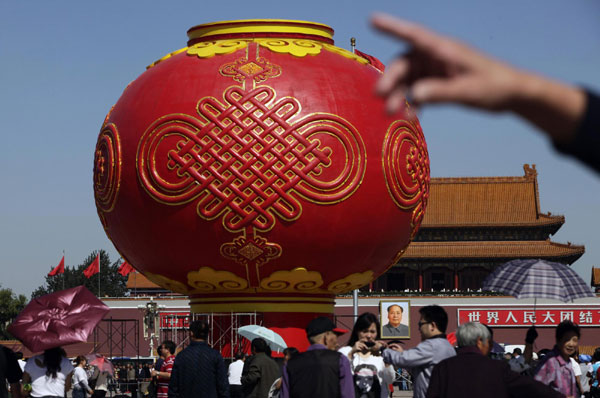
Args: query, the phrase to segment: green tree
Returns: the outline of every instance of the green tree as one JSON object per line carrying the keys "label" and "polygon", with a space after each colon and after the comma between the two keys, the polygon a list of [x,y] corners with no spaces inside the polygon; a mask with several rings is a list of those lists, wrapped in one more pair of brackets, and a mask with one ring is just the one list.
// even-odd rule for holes
{"label": "green tree", "polygon": [[25,306],[27,303],[27,298],[23,295],[16,295],[11,289],[5,288],[0,288],[0,340],[14,339],[7,331],[7,328]]}
{"label": "green tree", "polygon": [[[118,269],[121,264],[121,260],[111,263],[108,253],[103,250],[92,252],[81,264],[72,267],[66,266],[63,274],[52,276],[46,276],[45,284],[37,288],[32,294],[32,298],[38,297],[49,293],[82,285],[86,286],[88,289],[98,296],[99,283],[97,279],[100,279],[100,296],[117,297],[121,297],[125,295],[127,291],[126,284],[127,278],[118,273]],[[92,276],[88,279],[83,272],[95,259],[98,253],[100,253],[100,273]]]}

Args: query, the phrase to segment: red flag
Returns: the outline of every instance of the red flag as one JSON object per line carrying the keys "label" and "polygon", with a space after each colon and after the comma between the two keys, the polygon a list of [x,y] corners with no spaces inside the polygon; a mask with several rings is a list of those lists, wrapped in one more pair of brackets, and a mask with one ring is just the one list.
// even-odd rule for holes
{"label": "red flag", "polygon": [[48,276],[54,276],[58,274],[63,274],[64,272],[64,256],[63,256],[58,265],[48,273]]}
{"label": "red flag", "polygon": [[85,276],[88,278],[99,272],[100,262],[99,258],[99,254],[98,254],[94,261],[83,271]]}
{"label": "red flag", "polygon": [[126,261],[124,261],[119,268],[118,271],[122,276],[126,276],[130,273],[134,271],[134,268]]}
{"label": "red flag", "polygon": [[375,57],[357,50],[355,50],[355,54],[368,60],[371,65],[377,69],[382,72],[384,72],[385,68],[385,66],[380,60]]}

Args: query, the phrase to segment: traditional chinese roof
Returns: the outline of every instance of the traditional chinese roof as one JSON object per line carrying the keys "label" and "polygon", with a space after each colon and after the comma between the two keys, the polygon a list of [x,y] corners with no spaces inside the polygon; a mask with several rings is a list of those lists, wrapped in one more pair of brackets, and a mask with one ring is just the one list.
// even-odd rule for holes
{"label": "traditional chinese roof", "polygon": [[537,181],[537,172],[534,165],[524,164],[524,176],[518,177],[472,177],[450,178],[432,178],[430,186],[430,197],[421,228],[460,227],[487,226],[491,227],[500,226],[540,226],[556,224],[561,225],[565,222],[564,216],[541,214]]}
{"label": "traditional chinese roof", "polygon": [[591,277],[592,283],[590,284],[594,287],[600,287],[600,268],[598,268],[592,267],[592,279]]}
{"label": "traditional chinese roof", "polygon": [[412,242],[407,249],[400,261],[404,262],[413,259],[452,259],[483,258],[541,258],[558,260],[563,259],[570,264],[583,255],[585,251],[584,246],[556,243],[549,240],[542,241],[460,241],[438,242]]}
{"label": "traditional chinese roof", "polygon": [[126,286],[129,289],[155,289],[166,290],[148,279],[142,274],[134,271],[128,274],[128,278]]}

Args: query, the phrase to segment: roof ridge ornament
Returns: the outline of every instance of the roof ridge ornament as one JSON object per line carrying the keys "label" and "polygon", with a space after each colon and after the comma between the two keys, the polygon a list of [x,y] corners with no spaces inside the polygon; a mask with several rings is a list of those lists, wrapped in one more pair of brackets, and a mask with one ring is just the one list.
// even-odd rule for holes
{"label": "roof ridge ornament", "polygon": [[528,177],[533,178],[537,177],[537,172],[535,163],[530,166],[529,164],[524,164],[523,167],[525,175],[525,177]]}

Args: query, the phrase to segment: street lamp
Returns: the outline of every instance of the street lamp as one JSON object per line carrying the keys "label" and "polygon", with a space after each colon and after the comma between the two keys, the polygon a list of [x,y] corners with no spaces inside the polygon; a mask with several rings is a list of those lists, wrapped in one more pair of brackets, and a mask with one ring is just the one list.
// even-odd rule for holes
{"label": "street lamp", "polygon": [[149,301],[143,306],[141,305],[137,307],[144,311],[144,337],[150,340],[150,352],[149,356],[154,356],[154,338],[159,335],[159,323],[158,321],[159,307],[157,303],[153,301],[152,296]]}

